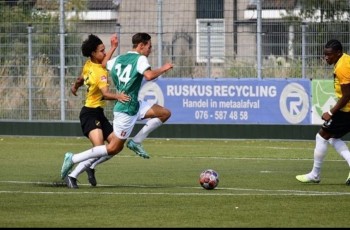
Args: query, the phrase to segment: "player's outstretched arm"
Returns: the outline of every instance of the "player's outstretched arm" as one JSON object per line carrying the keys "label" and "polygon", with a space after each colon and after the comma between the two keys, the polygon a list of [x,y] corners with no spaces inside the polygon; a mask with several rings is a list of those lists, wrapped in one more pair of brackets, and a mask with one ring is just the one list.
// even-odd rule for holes
{"label": "player's outstretched arm", "polygon": [[117,35],[115,34],[113,34],[110,40],[111,44],[111,48],[110,49],[106,54],[106,55],[102,62],[102,67],[105,68],[106,68],[108,60],[110,60],[115,50],[118,46],[119,45],[119,41]]}
{"label": "player's outstretched arm", "polygon": [[144,75],[145,79],[149,81],[155,79],[164,73],[173,68],[173,64],[169,63],[166,63],[161,67],[157,69],[153,70],[149,69],[145,71],[143,75]]}

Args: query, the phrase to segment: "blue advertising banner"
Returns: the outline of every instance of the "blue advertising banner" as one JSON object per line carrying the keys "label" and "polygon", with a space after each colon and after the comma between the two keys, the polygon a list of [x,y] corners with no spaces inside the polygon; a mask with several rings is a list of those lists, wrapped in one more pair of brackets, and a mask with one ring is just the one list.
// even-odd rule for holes
{"label": "blue advertising banner", "polygon": [[311,84],[308,79],[296,79],[292,80],[280,79],[216,79],[159,79],[156,81],[146,82],[140,90],[139,98],[164,106],[173,112],[167,123],[178,124],[311,124],[310,113],[310,92]]}

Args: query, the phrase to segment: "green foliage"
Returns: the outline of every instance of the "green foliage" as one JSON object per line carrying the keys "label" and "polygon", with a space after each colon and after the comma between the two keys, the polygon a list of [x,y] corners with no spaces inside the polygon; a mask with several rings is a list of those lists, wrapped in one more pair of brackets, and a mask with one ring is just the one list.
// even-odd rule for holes
{"label": "green foliage", "polygon": [[[59,15],[51,14],[42,10],[39,11],[32,7],[35,6],[25,1],[18,1],[16,5],[7,5],[3,2],[0,11],[2,15],[0,19],[0,43],[5,45],[0,46],[0,66],[5,66],[11,63],[15,62],[17,66],[26,66],[28,63],[28,46],[31,45],[32,51],[32,60],[40,59],[43,54],[50,60],[49,63],[60,63],[59,58],[60,41],[59,32]],[[70,55],[80,53],[80,46],[71,46],[69,42],[73,41],[80,44],[82,39],[73,33],[68,33],[65,37],[66,43],[65,51],[66,55],[65,62],[66,66],[74,65],[82,61],[71,58]],[[23,68],[18,71],[10,73],[10,75],[19,76],[23,76],[27,69]],[[29,27],[31,27],[31,39],[32,43],[28,44],[28,40]],[[76,74],[75,69],[72,74]],[[54,74],[58,74],[57,70]],[[51,67],[55,69],[58,67]],[[68,27],[66,31],[70,28]]]}
{"label": "green foliage", "polygon": [[293,47],[294,45],[295,54],[301,55],[301,49],[302,37],[301,28],[302,22],[306,27],[305,35],[306,43],[306,55],[313,57],[322,56],[324,45],[328,40],[336,38],[342,42],[344,47],[344,52],[350,51],[350,46],[349,44],[350,36],[348,32],[350,28],[349,22],[350,18],[350,8],[347,1],[321,0],[301,0],[299,2],[300,12],[296,15],[291,10],[283,17],[292,25],[294,25],[295,35]]}
{"label": "green foliage", "polygon": [[320,22],[329,21],[335,21],[344,20],[344,13],[349,13],[350,9],[347,1],[322,0],[300,0],[301,10],[300,9],[300,14],[299,16],[304,19],[308,19],[319,20]]}
{"label": "green foliage", "polygon": [[[305,65],[306,76],[302,76],[302,61],[299,59],[290,59],[280,56],[269,55],[266,59],[263,60],[262,78],[312,78],[312,76],[316,76],[319,78],[327,78],[330,76],[332,76],[330,70],[326,71],[321,67],[325,65],[322,62],[322,60],[315,58],[306,60],[306,67]],[[239,61],[235,60],[231,60],[229,61],[231,68],[227,69],[226,76],[236,78],[249,77],[253,78],[257,76],[257,72],[256,67],[254,61],[250,62]],[[320,66],[319,69],[310,68],[313,66]]]}
{"label": "green foliage", "polygon": [[225,75],[231,77],[235,78],[239,78],[252,77],[253,78],[257,76],[256,62],[254,61],[249,62],[249,61],[228,60],[227,60],[226,61],[230,64],[227,66],[232,66],[226,71]]}

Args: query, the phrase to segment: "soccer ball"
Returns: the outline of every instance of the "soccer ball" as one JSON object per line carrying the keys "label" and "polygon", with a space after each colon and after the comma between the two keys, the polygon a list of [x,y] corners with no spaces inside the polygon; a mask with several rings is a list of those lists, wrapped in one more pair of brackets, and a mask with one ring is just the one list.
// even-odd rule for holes
{"label": "soccer ball", "polygon": [[215,170],[211,169],[207,169],[202,172],[201,173],[199,178],[199,182],[200,184],[204,189],[211,190],[217,187],[217,186],[219,182],[219,175]]}

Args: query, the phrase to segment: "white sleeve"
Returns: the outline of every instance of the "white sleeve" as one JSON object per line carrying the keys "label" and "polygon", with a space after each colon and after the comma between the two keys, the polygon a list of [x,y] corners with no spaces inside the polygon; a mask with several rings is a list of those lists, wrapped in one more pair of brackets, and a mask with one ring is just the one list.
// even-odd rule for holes
{"label": "white sleeve", "polygon": [[137,71],[141,74],[143,74],[145,70],[149,69],[151,67],[146,56],[142,55],[141,55],[138,60],[137,65]]}
{"label": "white sleeve", "polygon": [[106,67],[109,72],[112,68],[114,64],[114,62],[115,62],[117,57],[114,57],[114,58],[107,61]]}

